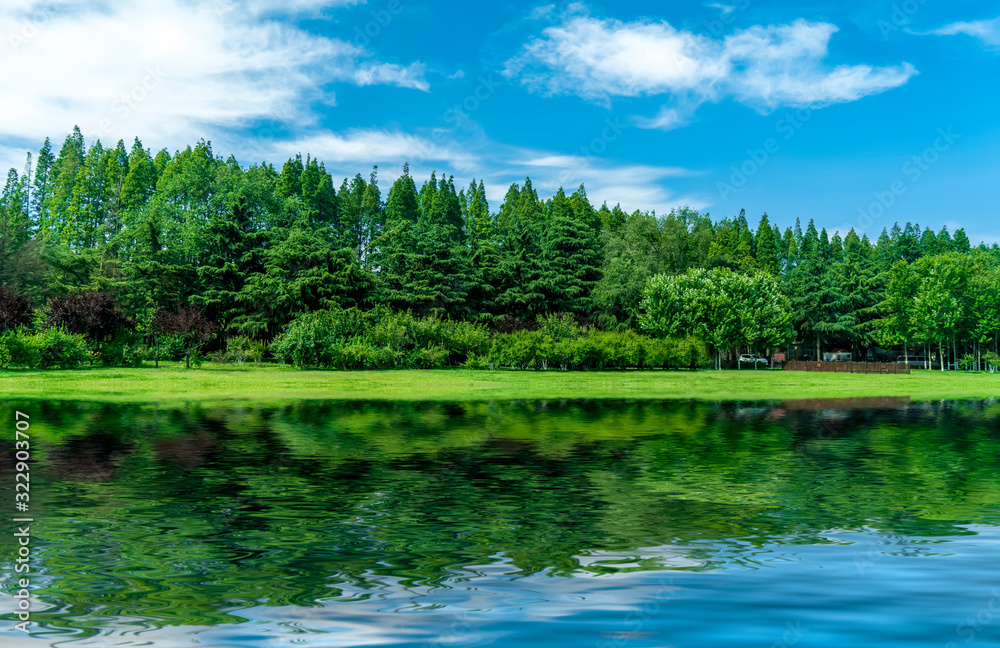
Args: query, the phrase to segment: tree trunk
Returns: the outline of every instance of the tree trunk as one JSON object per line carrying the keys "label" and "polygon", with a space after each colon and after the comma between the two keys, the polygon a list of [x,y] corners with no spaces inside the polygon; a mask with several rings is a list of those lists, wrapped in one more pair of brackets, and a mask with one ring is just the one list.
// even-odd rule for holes
{"label": "tree trunk", "polygon": [[191,350],[190,350],[186,353],[185,357],[186,363],[186,368],[190,370],[190,362]]}
{"label": "tree trunk", "polygon": [[817,362],[822,362],[821,347],[821,341],[820,336],[817,332],[816,339],[817,359],[816,357]]}
{"label": "tree trunk", "polygon": [[156,347],[155,356],[155,368],[158,368],[159,356],[159,351],[160,347],[159,342],[159,336],[155,336],[155,343]]}
{"label": "tree trunk", "polygon": [[939,340],[939,360],[942,373],[945,372],[946,362],[944,362],[944,351],[943,340]]}

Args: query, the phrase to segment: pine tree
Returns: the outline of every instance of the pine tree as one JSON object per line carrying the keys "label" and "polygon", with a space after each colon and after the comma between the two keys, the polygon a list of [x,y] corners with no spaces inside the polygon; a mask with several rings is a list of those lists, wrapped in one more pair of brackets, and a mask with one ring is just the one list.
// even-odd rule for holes
{"label": "pine tree", "polygon": [[26,243],[30,236],[30,222],[28,213],[27,178],[18,174],[16,170],[12,168],[8,172],[7,178],[0,201],[0,234],[4,239],[3,249],[7,254],[11,254]]}
{"label": "pine tree", "polygon": [[264,272],[249,275],[245,285],[237,298],[244,313],[234,319],[230,327],[244,334],[271,339],[297,315],[322,309],[361,306],[367,302],[373,284],[369,273],[361,268],[353,252],[348,249],[332,249],[322,232],[301,221],[289,228],[277,230],[273,235],[272,245],[265,251]]}
{"label": "pine tree", "polygon": [[822,358],[822,343],[825,338],[845,338],[849,333],[848,325],[838,308],[843,298],[827,261],[822,256],[820,237],[817,233],[814,223],[811,219],[802,239],[802,246],[799,251],[799,262],[786,278],[792,309],[792,319],[803,343],[807,346],[814,341],[818,361]]}
{"label": "pine tree", "polygon": [[85,155],[84,139],[78,127],[74,127],[73,133],[66,138],[58,156],[52,164],[51,176],[52,192],[47,198],[44,207],[46,217],[43,228],[43,235],[53,239],[66,241],[67,237],[75,236],[70,220],[69,209],[80,168],[83,164]]}
{"label": "pine tree", "polygon": [[782,245],[781,249],[782,255],[782,269],[785,274],[789,273],[798,264],[798,248],[795,236],[791,228],[786,228],[782,241]]}
{"label": "pine tree", "polygon": [[34,236],[52,225],[48,210],[48,201],[53,189],[53,169],[55,158],[51,151],[52,147],[50,139],[46,138],[37,158],[34,176],[33,189],[30,202],[30,216],[32,223],[31,231]]}
{"label": "pine tree", "polygon": [[493,240],[495,233],[495,227],[490,215],[489,206],[483,181],[481,179],[478,184],[473,180],[467,191],[463,193],[462,209],[463,215],[463,226],[469,246],[475,249],[483,242]]}
{"label": "pine tree", "polygon": [[277,195],[284,198],[298,197],[302,195],[303,191],[303,183],[302,176],[304,171],[304,167],[301,154],[298,154],[293,158],[288,159],[283,166],[276,190]]}
{"label": "pine tree", "polygon": [[688,234],[687,224],[684,214],[673,209],[666,219],[661,224],[658,238],[659,246],[657,246],[662,253],[664,269],[673,274],[679,274],[685,271],[689,266],[689,248],[690,244]]}
{"label": "pine tree", "polygon": [[955,251],[962,254],[968,253],[971,249],[971,244],[964,228],[956,229],[953,240],[953,246]]}
{"label": "pine tree", "polygon": [[825,228],[822,228],[819,237],[819,253],[822,260],[828,263],[832,261],[832,253],[830,240],[827,232]]}
{"label": "pine tree", "polygon": [[581,184],[575,192],[569,197],[570,205],[577,221],[589,227],[593,230],[595,236],[599,236],[601,229],[601,221],[600,217],[589,201],[584,184]]}
{"label": "pine tree", "polygon": [[938,253],[942,253],[954,251],[954,242],[951,235],[948,230],[947,225],[941,227],[941,231],[937,234],[936,239],[938,247]]}
{"label": "pine tree", "polygon": [[109,160],[101,143],[97,141],[87,152],[82,163],[78,168],[71,199],[67,208],[66,223],[60,235],[61,240],[76,248],[85,249],[95,248],[106,240],[109,209],[112,193],[108,179],[107,164]]}
{"label": "pine tree", "polygon": [[593,225],[580,219],[562,189],[547,203],[542,236],[542,271],[538,284],[549,312],[568,312],[582,317],[590,312],[592,304],[591,292],[600,275],[600,252]]}
{"label": "pine tree", "polygon": [[113,237],[120,233],[123,226],[124,196],[124,188],[129,169],[129,155],[123,140],[119,140],[115,148],[105,151],[105,159],[103,163],[103,168],[106,175],[106,183],[109,193],[107,207],[107,214],[108,236]]}
{"label": "pine tree", "polygon": [[774,233],[771,228],[766,211],[762,216],[757,229],[755,241],[756,257],[756,265],[761,271],[774,276],[778,275],[781,261],[775,242]]}
{"label": "pine tree", "polygon": [[[326,232],[330,241],[335,240],[335,229],[338,224],[338,201],[332,178],[325,168],[314,158],[308,158],[300,175],[301,197],[305,215],[310,225]],[[282,181],[280,177],[278,181],[280,187]],[[355,249],[355,254],[359,253],[360,249]],[[360,240],[357,247],[360,248]]]}
{"label": "pine tree", "polygon": [[735,222],[737,238],[733,258],[737,268],[744,272],[753,272],[757,267],[756,261],[754,257],[754,236],[749,226],[744,209],[741,209],[740,213]]}
{"label": "pine tree", "polygon": [[144,149],[139,139],[135,138],[128,157],[128,170],[122,184],[121,199],[123,210],[137,210],[145,206],[151,198],[155,190],[158,175],[156,167],[148,150]]}
{"label": "pine tree", "polygon": [[[202,242],[198,272],[200,285],[198,295],[193,301],[203,307],[207,316],[214,321],[227,323],[241,313],[246,313],[245,302],[240,305],[240,296],[247,282],[256,275],[266,271],[262,257],[275,241],[267,239],[269,215],[278,211],[280,195],[276,190],[278,182],[263,168],[256,166],[245,172],[234,159],[218,168],[213,184],[213,193],[208,221],[200,237]],[[301,214],[299,223],[302,228],[316,229],[306,214]]]}
{"label": "pine tree", "polygon": [[920,246],[921,256],[934,256],[943,252],[934,232],[928,227],[923,232],[920,239]]}
{"label": "pine tree", "polygon": [[834,263],[842,261],[844,257],[844,243],[839,234],[836,231],[830,241],[830,261]]}
{"label": "pine tree", "polygon": [[499,311],[505,315],[522,321],[533,322],[537,316],[549,310],[544,302],[545,296],[541,291],[540,278],[542,273],[541,244],[541,220],[542,206],[529,178],[526,178],[523,188],[513,183],[508,191],[497,215],[497,237],[501,256],[499,268],[500,280],[495,303]]}

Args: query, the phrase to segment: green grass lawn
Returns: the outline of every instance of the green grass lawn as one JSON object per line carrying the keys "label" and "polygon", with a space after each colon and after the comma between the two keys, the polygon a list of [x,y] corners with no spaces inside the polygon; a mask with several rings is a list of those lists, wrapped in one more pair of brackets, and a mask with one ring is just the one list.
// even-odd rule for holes
{"label": "green grass lawn", "polygon": [[287,366],[241,367],[207,365],[199,369],[184,370],[183,363],[162,363],[160,368],[113,369],[99,368],[57,371],[0,370],[0,400],[38,399],[137,402],[219,401],[230,400],[278,401],[298,399],[433,400],[611,399],[784,400],[790,399],[899,396],[920,400],[1000,397],[1000,374],[917,371],[910,375],[861,375],[771,371],[764,370],[679,372],[647,371],[564,372],[435,370],[431,371],[302,371]]}

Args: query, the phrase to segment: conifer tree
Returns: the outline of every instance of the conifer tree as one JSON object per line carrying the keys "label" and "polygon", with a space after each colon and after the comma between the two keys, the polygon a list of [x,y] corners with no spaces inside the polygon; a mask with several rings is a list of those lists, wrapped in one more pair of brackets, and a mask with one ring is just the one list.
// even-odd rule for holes
{"label": "conifer tree", "polygon": [[762,216],[757,229],[755,241],[756,257],[756,265],[762,271],[773,276],[778,276],[780,265],[780,257],[775,242],[774,232],[771,228],[766,211]]}
{"label": "conifer tree", "polygon": [[591,292],[600,275],[600,253],[593,225],[582,220],[561,188],[546,206],[541,248],[543,262],[539,285],[549,312],[567,312],[582,316],[588,314],[592,305]]}

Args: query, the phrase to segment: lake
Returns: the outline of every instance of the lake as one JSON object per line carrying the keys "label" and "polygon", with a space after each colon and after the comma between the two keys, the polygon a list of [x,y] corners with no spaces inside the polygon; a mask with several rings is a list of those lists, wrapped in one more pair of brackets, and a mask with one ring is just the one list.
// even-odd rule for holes
{"label": "lake", "polygon": [[[859,399],[740,403],[644,402],[385,403],[312,401],[172,407],[41,401],[0,403],[0,415],[13,447],[15,408],[31,416],[31,496],[29,513],[14,513],[13,494],[5,498],[10,517],[31,515],[31,635],[15,631],[15,523],[0,538],[3,583],[0,646],[229,647],[449,646],[643,648],[689,647],[998,646],[1000,633],[1000,403]],[[0,455],[3,484],[14,493],[14,451]]]}

